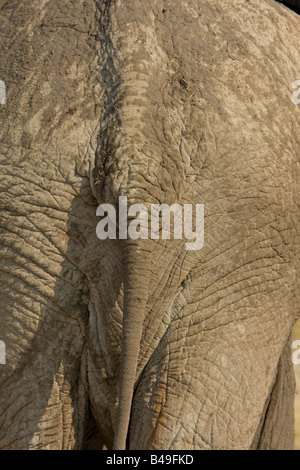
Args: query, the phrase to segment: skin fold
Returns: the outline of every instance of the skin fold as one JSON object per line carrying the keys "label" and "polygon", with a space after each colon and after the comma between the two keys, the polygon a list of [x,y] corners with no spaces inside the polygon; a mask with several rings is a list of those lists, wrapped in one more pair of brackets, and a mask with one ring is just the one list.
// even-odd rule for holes
{"label": "skin fold", "polygon": [[[290,333],[299,313],[299,202],[300,108],[292,100],[293,82],[300,79],[300,20],[296,14],[274,0],[177,0],[61,0],[0,0],[0,72],[7,89],[6,104],[0,106],[0,247],[0,340],[6,342],[6,365],[0,365],[0,449],[84,449],[91,440],[98,449],[103,442],[108,449],[293,449],[294,379],[291,360]],[[205,241],[201,251],[187,251],[184,240],[99,240],[96,235],[98,205],[106,202],[117,207],[118,197],[127,196],[128,204],[141,203],[150,211],[151,204],[205,204]]]}

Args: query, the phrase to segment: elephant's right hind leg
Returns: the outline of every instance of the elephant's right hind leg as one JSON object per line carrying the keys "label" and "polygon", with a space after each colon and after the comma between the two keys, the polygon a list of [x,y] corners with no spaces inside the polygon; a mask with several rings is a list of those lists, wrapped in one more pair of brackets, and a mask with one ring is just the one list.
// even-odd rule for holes
{"label": "elephant's right hind leg", "polygon": [[291,345],[289,340],[286,345],[279,360],[277,374],[268,402],[266,404],[266,409],[252,445],[252,449],[267,450],[294,450],[294,408],[295,380],[291,356]]}

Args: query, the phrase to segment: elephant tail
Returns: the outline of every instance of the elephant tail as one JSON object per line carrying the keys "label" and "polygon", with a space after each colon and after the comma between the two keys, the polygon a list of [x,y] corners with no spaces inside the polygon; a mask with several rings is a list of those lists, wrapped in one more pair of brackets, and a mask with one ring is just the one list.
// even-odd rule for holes
{"label": "elephant tail", "polygon": [[124,256],[125,275],[124,284],[124,302],[123,321],[120,386],[116,428],[113,446],[114,450],[125,450],[127,437],[129,426],[134,389],[142,334],[148,296],[148,290],[150,278],[150,248],[149,244],[150,240],[126,240]]}

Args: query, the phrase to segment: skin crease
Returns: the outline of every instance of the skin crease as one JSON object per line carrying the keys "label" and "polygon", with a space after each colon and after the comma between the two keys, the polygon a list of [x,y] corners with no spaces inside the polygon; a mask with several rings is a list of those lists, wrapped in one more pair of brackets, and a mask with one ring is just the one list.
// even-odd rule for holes
{"label": "skin crease", "polygon": [[[13,0],[0,2],[1,27],[0,46],[1,79],[7,86],[6,106],[0,106],[1,132],[0,232],[1,242],[0,273],[0,339],[6,343],[7,363],[0,366],[0,449],[83,449],[91,439],[97,447],[101,440],[107,448],[152,449],[292,449],[294,381],[289,340],[292,327],[299,314],[299,180],[300,129],[299,110],[291,99],[293,82],[300,78],[300,17],[274,0],[192,0],[175,2],[158,0],[84,0]],[[116,204],[120,195],[128,197],[128,206],[141,201],[149,210],[151,203],[205,204],[205,242],[201,251],[186,251],[185,240],[98,240],[96,209],[101,202]]]}

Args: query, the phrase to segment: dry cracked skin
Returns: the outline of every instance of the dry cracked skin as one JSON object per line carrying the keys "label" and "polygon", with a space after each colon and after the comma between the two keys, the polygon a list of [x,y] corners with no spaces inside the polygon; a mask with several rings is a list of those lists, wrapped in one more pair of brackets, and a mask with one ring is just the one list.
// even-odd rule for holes
{"label": "dry cracked skin", "polygon": [[[0,5],[0,71],[7,88],[6,106],[0,106],[0,211],[1,258],[0,263],[0,339],[6,343],[7,365],[0,365],[0,449],[81,449],[88,445],[136,449],[292,449],[294,384],[289,336],[299,313],[299,202],[300,108],[292,101],[293,83],[300,78],[300,21],[295,12],[272,0],[60,0],[1,0]],[[183,240],[98,240],[96,207],[103,203],[117,204],[118,196],[127,196],[129,203],[205,204],[205,243],[201,251],[186,251]]]}

